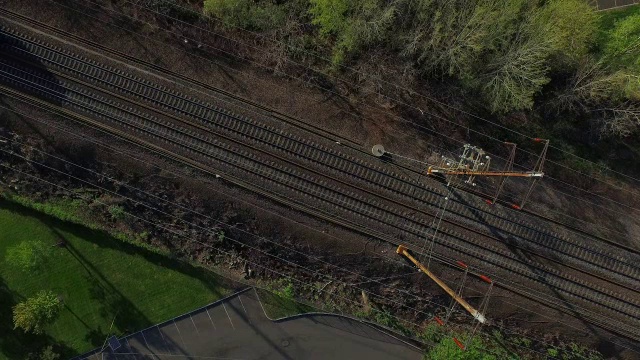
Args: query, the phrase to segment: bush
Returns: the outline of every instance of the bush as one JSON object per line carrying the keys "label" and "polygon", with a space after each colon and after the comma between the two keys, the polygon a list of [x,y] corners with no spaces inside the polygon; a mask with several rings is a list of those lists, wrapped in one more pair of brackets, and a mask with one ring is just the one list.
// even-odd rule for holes
{"label": "bush", "polygon": [[394,316],[387,311],[383,311],[375,309],[371,309],[375,312],[374,321],[379,324],[398,331],[406,335],[411,335],[413,332],[402,324],[400,319]]}
{"label": "bush", "polygon": [[471,343],[464,351],[459,348],[451,336],[448,336],[428,351],[428,352],[425,356],[426,359],[435,360],[499,360],[494,355],[487,353],[485,348],[481,341],[478,337],[474,337]]}
{"label": "bush", "polygon": [[223,20],[225,25],[232,27],[238,27],[251,30],[270,30],[282,26],[286,19],[286,13],[283,7],[268,1],[238,0],[205,0],[204,5],[204,13]]}
{"label": "bush", "polygon": [[124,218],[125,216],[125,211],[123,207],[115,205],[111,205],[108,209],[109,212],[114,219],[120,220]]}
{"label": "bush", "polygon": [[277,295],[285,299],[292,300],[294,299],[294,288],[292,282],[289,280],[282,288],[282,289],[274,291]]}
{"label": "bush", "polygon": [[17,245],[8,249],[6,257],[7,263],[24,271],[35,271],[40,269],[50,254],[50,247],[40,241],[32,240],[30,241],[24,241]]}
{"label": "bush", "polygon": [[40,352],[29,353],[26,359],[27,360],[56,360],[60,358],[60,354],[56,353],[53,347],[54,346],[49,345],[41,350]]}

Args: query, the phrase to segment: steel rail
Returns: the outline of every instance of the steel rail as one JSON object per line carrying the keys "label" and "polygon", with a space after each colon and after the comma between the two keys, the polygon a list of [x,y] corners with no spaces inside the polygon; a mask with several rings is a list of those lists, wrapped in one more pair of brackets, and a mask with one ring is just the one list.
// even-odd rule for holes
{"label": "steel rail", "polygon": [[[530,228],[528,232],[525,229],[526,235],[522,235],[522,231],[518,234],[513,234],[525,240],[532,240],[540,245],[543,248],[534,249],[535,253],[539,253],[547,248],[551,248],[553,247],[555,251],[564,254],[569,257],[569,259],[575,262],[581,263],[588,266],[595,266],[600,273],[597,277],[604,278],[606,277],[602,274],[607,274],[607,272],[614,272],[617,270],[611,270],[616,267],[614,265],[611,269],[608,264],[601,263],[597,263],[597,261],[602,261],[602,254],[600,253],[595,256],[591,255],[591,262],[582,259],[582,258],[571,253],[572,248],[569,246],[563,246],[565,247],[558,246],[554,247],[549,244],[549,241],[543,237],[537,236],[536,231],[543,233],[538,229],[531,231]],[[615,258],[612,256],[608,256],[606,253],[604,257],[606,260],[607,258],[611,261],[618,262],[622,261],[625,264],[620,266],[622,269],[617,271],[617,274],[626,277],[627,281],[637,282],[638,277],[630,270],[634,268],[633,265],[629,264],[625,261],[619,258]],[[304,149],[309,150],[310,147],[313,148],[313,146],[311,146],[302,139],[296,139],[292,147],[299,150]],[[458,208],[452,208],[451,210],[462,218],[468,221],[474,221],[474,219],[469,215],[461,215],[462,210],[466,210],[462,207],[458,206]],[[398,201],[389,199],[376,192],[374,193],[368,191],[369,194],[379,197],[382,197],[389,201],[395,202],[398,205],[407,207],[407,203],[399,203]],[[173,106],[168,106],[165,104],[159,104],[163,106],[191,117],[194,117],[192,114],[183,110],[177,109]],[[397,189],[392,189],[393,182],[390,182],[387,178],[385,185],[381,186],[382,188],[397,192]],[[573,251],[577,252],[581,252],[582,255],[587,254],[588,256],[591,250],[581,247]],[[493,220],[504,223],[507,222],[507,226],[508,225],[515,222],[499,217]],[[457,221],[445,220],[449,223],[455,226],[460,226],[460,217]],[[211,126],[212,122],[207,120],[203,121],[202,117],[195,117],[197,121],[198,120]],[[132,93],[137,96],[155,102],[151,99],[146,95],[141,95],[138,93]],[[420,209],[413,207],[412,206],[412,210],[420,212],[430,216],[434,215],[427,213]],[[497,230],[504,231],[504,228],[497,227],[495,223],[489,226]],[[326,149],[314,149],[315,151],[323,150],[325,154],[329,153],[335,156],[336,154],[330,152]],[[267,132],[270,132],[272,137],[277,135],[273,130],[267,129],[262,129]],[[494,236],[488,235],[485,232],[484,236],[488,236],[493,238],[495,240],[504,242],[504,240],[498,239]],[[353,174],[354,173],[358,174],[358,173],[362,174],[362,170],[358,172],[356,168],[356,171],[351,172],[347,171],[347,173]],[[94,76],[90,78],[95,80],[104,82],[104,79],[99,79]],[[352,165],[355,163],[362,166],[362,163],[356,163],[353,159],[349,159]],[[401,195],[406,198],[408,191],[404,191]],[[333,177],[334,181],[345,182],[340,179]],[[622,284],[622,286],[635,291],[635,289]],[[307,154],[307,159],[317,162],[317,158],[308,159],[309,157]],[[431,203],[429,206],[433,207],[434,198],[431,198]],[[488,226],[476,220],[475,222],[483,226]],[[557,262],[559,262],[552,257],[548,256],[546,257]],[[234,117],[228,113],[222,112],[226,115],[230,117]],[[301,155],[294,152],[294,156],[295,155],[299,157]],[[409,190],[407,185],[403,190]],[[634,269],[638,274],[638,268]],[[437,192],[433,191],[430,193],[433,194]],[[513,227],[509,231],[514,231]],[[627,267],[627,271],[622,270]],[[278,148],[283,149],[282,145]],[[380,170],[375,170],[373,171],[378,171],[380,174]],[[616,282],[611,279],[610,278],[611,282]],[[491,213],[484,212],[488,215]],[[337,161],[333,161],[334,165]],[[367,170],[371,170],[371,168],[367,168]],[[542,240],[547,240],[546,243]],[[212,124],[214,125],[218,125],[220,124]],[[359,177],[357,174],[355,177]],[[409,200],[415,200],[414,198]],[[578,268],[575,265],[574,268]],[[308,171],[310,169],[307,167]],[[283,141],[278,142],[282,143]],[[394,176],[397,178],[397,175]],[[490,214],[494,216],[496,215]],[[216,111],[220,110],[213,110]]]}
{"label": "steel rail", "polygon": [[[575,296],[575,294],[570,294],[570,296]],[[377,237],[381,237],[379,235]],[[596,301],[595,303],[597,303]],[[184,145],[183,145],[184,146]],[[351,227],[351,226],[350,227]],[[388,241],[388,240],[387,240]],[[459,251],[460,252],[460,251]],[[463,251],[464,252],[464,251]],[[481,254],[480,254],[481,255]],[[481,257],[481,256],[480,257]]]}

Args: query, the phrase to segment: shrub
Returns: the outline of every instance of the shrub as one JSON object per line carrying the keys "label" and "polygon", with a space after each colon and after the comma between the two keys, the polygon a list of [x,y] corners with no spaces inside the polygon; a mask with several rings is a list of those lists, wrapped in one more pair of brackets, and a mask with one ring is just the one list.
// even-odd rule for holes
{"label": "shrub", "polygon": [[268,1],[238,0],[205,0],[204,5],[204,13],[223,20],[224,24],[231,27],[238,27],[253,30],[268,30],[280,27],[286,21],[286,13],[283,7]]}
{"label": "shrub", "polygon": [[294,288],[292,282],[289,280],[284,286],[281,290],[279,290],[275,291],[276,294],[283,298],[291,300],[294,299]]}
{"label": "shrub", "polygon": [[60,354],[56,353],[53,347],[54,346],[49,345],[41,350],[42,351],[38,352],[29,353],[26,359],[27,360],[56,360],[60,358]]}
{"label": "shrub", "polygon": [[107,209],[113,218],[119,220],[123,219],[125,215],[125,211],[123,207],[122,206],[112,205]]}

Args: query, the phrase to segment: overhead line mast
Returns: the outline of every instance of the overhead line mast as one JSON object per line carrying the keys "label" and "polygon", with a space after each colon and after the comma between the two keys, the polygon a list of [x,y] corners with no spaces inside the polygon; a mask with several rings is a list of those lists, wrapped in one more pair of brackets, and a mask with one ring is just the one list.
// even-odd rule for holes
{"label": "overhead line mast", "polygon": [[519,205],[513,203],[512,207],[519,210],[523,207],[532,191],[538,179],[544,177],[543,167],[545,162],[549,143],[548,139],[535,138],[534,141],[544,143],[544,147],[540,154],[534,167],[531,171],[513,171],[513,166],[517,144],[509,142],[504,142],[504,144],[511,147],[511,152],[503,170],[500,171],[490,170],[491,158],[480,148],[466,143],[463,147],[463,152],[458,159],[454,159],[443,156],[442,157],[439,165],[432,165],[428,167],[427,174],[457,175],[468,176],[464,183],[476,185],[474,181],[477,176],[488,177],[502,177],[502,180],[495,195],[492,200],[486,200],[492,204],[496,201],[502,189],[507,178],[511,177],[522,178],[534,178],[524,198]]}
{"label": "overhead line mast", "polygon": [[507,145],[512,146],[512,151],[505,170],[501,171],[493,171],[489,169],[491,158],[480,148],[466,143],[463,148],[463,153],[457,161],[443,156],[440,165],[429,166],[427,172],[429,175],[438,173],[448,175],[469,175],[470,177],[466,182],[471,184],[475,176],[523,177],[543,177],[544,173],[542,170],[549,143],[549,140],[536,138],[536,142],[544,142],[545,146],[533,170],[531,171],[512,171],[513,159],[515,155],[516,144],[509,142],[503,142]]}

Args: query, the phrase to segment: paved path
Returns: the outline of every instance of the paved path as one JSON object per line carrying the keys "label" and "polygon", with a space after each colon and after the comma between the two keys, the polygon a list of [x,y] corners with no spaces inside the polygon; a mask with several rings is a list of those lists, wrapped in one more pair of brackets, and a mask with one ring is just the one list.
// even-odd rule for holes
{"label": "paved path", "polygon": [[233,359],[364,359],[370,360],[395,359],[421,359],[421,351],[389,335],[361,322],[339,316],[323,315],[310,315],[274,322],[267,318],[255,291],[251,289],[185,315],[120,339],[122,346],[113,352],[109,347],[103,353],[93,352],[77,358],[91,360],[131,360],[144,358],[165,360],[186,358]]}
{"label": "paved path", "polygon": [[590,0],[590,3],[600,10],[614,9],[615,8],[629,6],[635,4],[640,4],[640,0]]}

